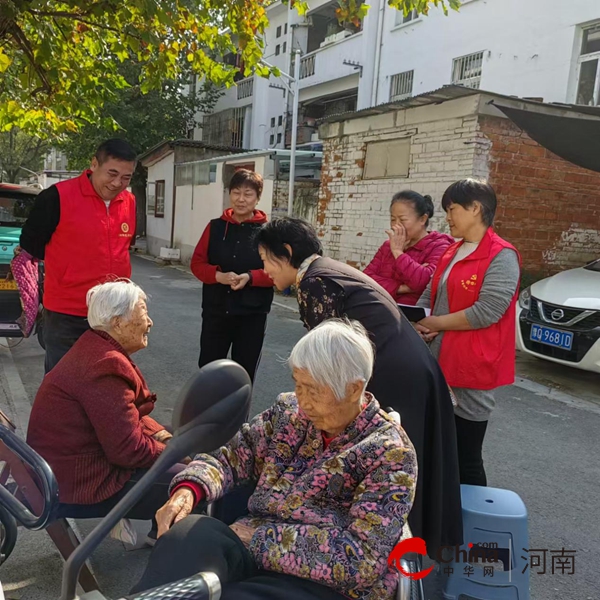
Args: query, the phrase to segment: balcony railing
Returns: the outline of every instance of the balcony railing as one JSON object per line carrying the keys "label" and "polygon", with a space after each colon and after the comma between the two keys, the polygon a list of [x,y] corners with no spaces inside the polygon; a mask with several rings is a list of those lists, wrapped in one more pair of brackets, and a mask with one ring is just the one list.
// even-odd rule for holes
{"label": "balcony railing", "polygon": [[311,76],[315,74],[315,63],[316,55],[312,54],[301,59],[300,68],[300,80]]}
{"label": "balcony railing", "polygon": [[253,86],[254,78],[250,77],[237,82],[237,99],[240,100],[252,97],[253,93]]}

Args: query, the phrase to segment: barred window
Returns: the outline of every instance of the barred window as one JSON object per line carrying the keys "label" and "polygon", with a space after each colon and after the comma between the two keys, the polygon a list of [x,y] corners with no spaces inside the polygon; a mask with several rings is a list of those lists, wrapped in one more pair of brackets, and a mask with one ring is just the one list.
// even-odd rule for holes
{"label": "barred window", "polygon": [[391,79],[390,94],[390,102],[399,101],[412,97],[414,74],[414,70],[410,70],[405,72],[393,75]]}
{"label": "barred window", "polygon": [[452,70],[452,83],[479,90],[481,81],[484,51],[476,53],[454,59]]}

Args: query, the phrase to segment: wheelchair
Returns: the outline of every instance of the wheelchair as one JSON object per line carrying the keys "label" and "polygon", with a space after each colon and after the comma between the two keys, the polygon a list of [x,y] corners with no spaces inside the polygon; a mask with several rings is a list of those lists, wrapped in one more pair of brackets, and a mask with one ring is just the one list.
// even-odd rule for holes
{"label": "wheelchair", "polygon": [[[249,401],[249,379],[241,367],[231,361],[217,361],[222,369],[220,385],[213,385],[214,379],[207,379],[206,373],[212,373],[210,364],[191,379],[182,391],[179,403],[174,412],[174,425],[175,435],[159,459],[146,475],[119,503],[81,545],[65,519],[54,519],[59,499],[56,479],[48,463],[29,446],[8,426],[0,421],[0,465],[4,466],[0,474],[0,521],[3,533],[1,550],[7,560],[16,540],[16,522],[31,530],[47,530],[66,562],[61,600],[74,600],[77,579],[85,593],[79,600],[106,600],[85,561],[112,528],[140,498],[153,480],[154,475],[165,470],[198,447],[199,434],[205,437],[201,452],[213,451],[230,439],[240,426],[237,416],[246,414]],[[220,600],[221,586],[217,574],[205,572],[188,578],[130,596],[121,600]],[[207,514],[229,525],[247,512],[248,499],[254,490],[253,486],[241,486],[218,501],[206,507]],[[424,600],[422,583],[401,576],[395,600]],[[420,555],[405,555],[401,562],[402,567],[407,573],[421,570]],[[405,525],[402,539],[412,537],[409,526]],[[235,390],[227,395],[222,387]],[[224,402],[237,395],[236,402]],[[198,400],[199,393],[209,399]]]}

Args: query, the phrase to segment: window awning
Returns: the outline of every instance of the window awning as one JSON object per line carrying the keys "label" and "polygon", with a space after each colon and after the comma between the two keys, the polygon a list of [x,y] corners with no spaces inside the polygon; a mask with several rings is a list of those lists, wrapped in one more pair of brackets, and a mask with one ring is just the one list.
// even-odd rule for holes
{"label": "window awning", "polygon": [[[510,106],[499,100],[489,102],[501,111],[534,140],[558,156],[574,164],[593,171],[600,172],[600,107],[594,107],[570,105],[540,105],[528,104],[521,107]],[[549,106],[556,110],[547,110]]]}

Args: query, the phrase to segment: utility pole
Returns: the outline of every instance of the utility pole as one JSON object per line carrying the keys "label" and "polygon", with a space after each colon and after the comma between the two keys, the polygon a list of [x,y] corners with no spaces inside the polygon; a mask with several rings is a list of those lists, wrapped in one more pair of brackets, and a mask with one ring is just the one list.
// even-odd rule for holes
{"label": "utility pole", "polygon": [[[281,76],[287,79],[290,84],[283,82],[289,93],[293,95],[292,123],[290,158],[289,181],[288,216],[292,216],[293,211],[294,193],[295,168],[296,164],[297,131],[298,125],[299,90],[300,76],[301,49],[296,49],[293,54],[294,56],[294,77],[280,70]],[[272,65],[263,60],[262,63],[272,69]]]}
{"label": "utility pole", "polygon": [[294,50],[294,73],[293,82],[294,86],[293,95],[293,107],[291,141],[289,177],[288,216],[292,216],[293,212],[296,157],[299,98],[300,65],[301,61],[301,53],[299,49]]}

